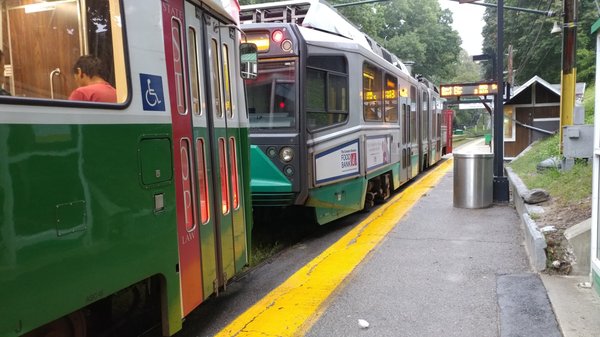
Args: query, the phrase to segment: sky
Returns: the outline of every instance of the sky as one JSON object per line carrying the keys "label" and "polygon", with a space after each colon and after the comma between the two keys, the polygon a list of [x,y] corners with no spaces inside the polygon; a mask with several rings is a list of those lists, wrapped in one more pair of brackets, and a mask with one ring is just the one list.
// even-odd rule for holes
{"label": "sky", "polygon": [[483,40],[481,33],[484,23],[483,18],[483,14],[485,10],[484,6],[469,4],[460,4],[457,2],[449,0],[438,0],[438,1],[443,9],[448,8],[453,12],[453,25],[454,30],[458,31],[462,41],[462,48],[466,50],[469,55],[477,55],[483,53],[481,48]]}

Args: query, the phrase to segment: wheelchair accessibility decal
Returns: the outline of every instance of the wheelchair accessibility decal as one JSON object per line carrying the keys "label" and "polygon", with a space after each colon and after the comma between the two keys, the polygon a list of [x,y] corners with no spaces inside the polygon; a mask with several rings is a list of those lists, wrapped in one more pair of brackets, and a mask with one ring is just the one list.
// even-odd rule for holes
{"label": "wheelchair accessibility decal", "polygon": [[152,75],[140,73],[140,81],[142,96],[143,110],[148,111],[165,111],[165,107],[163,91],[162,78],[159,76]]}

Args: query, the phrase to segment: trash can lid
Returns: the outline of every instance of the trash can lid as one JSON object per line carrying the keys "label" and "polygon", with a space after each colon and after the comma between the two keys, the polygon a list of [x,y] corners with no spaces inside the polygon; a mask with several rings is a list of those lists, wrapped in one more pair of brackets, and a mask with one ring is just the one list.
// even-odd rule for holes
{"label": "trash can lid", "polygon": [[491,153],[460,153],[454,152],[453,155],[453,157],[458,158],[493,158],[495,154]]}

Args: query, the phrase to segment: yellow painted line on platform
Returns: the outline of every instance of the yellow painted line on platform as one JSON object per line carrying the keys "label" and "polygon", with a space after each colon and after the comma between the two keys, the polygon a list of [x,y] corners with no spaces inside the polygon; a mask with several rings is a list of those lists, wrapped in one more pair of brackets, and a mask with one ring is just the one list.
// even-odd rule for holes
{"label": "yellow painted line on platform", "polygon": [[378,245],[387,234],[424,194],[434,187],[452,166],[452,159],[447,159],[420,179],[390,200],[326,250],[300,269],[283,283],[242,314],[216,335],[220,337],[280,336],[303,336],[327,307],[327,301],[335,290],[341,285],[346,278],[365,257],[371,251]]}

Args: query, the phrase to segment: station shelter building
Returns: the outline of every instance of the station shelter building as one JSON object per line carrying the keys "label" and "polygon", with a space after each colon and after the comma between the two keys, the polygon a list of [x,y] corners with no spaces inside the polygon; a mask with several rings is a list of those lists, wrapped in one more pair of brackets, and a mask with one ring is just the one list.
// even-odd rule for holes
{"label": "station shelter building", "polygon": [[[561,92],[560,84],[551,84],[536,75],[525,83],[514,90],[509,100],[504,103],[504,154],[505,158],[511,158],[515,157],[536,140],[542,139],[558,132],[560,125],[560,96]],[[582,102],[585,89],[585,83],[576,83],[576,100]]]}

